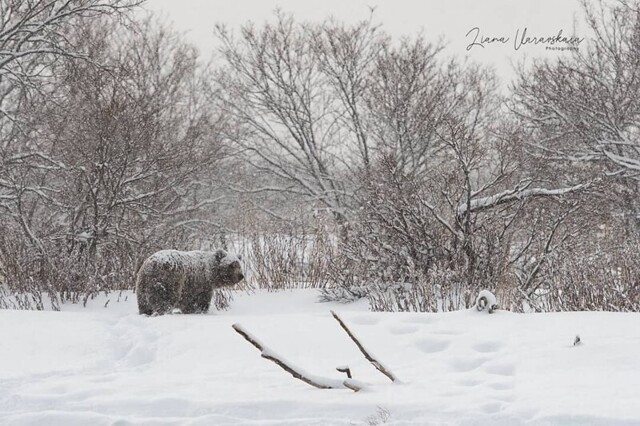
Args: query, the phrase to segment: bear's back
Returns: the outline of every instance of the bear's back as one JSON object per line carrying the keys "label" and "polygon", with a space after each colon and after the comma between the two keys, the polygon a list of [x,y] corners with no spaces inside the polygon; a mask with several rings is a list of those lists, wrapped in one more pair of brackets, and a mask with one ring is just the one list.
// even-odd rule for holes
{"label": "bear's back", "polygon": [[206,280],[211,279],[213,274],[219,263],[216,259],[216,252],[200,251],[161,250],[149,256],[143,265],[143,269],[150,271],[156,271],[161,270],[169,272],[173,272],[187,276],[195,276]]}

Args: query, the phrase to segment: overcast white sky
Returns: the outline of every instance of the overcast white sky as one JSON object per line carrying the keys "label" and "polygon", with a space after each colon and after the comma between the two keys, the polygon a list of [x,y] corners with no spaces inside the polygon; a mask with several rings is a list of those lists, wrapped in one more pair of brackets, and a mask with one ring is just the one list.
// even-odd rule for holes
{"label": "overcast white sky", "polygon": [[[469,58],[482,63],[494,65],[505,82],[512,76],[511,62],[542,55],[552,56],[563,55],[558,51],[548,51],[542,46],[524,46],[516,51],[513,45],[517,30],[527,29],[529,35],[547,37],[556,35],[560,29],[566,37],[574,34],[574,22],[583,16],[577,0],[355,0],[302,1],[298,0],[148,0],[145,7],[160,13],[179,30],[187,32],[187,38],[199,47],[203,56],[209,57],[216,45],[212,30],[214,23],[223,22],[236,29],[248,20],[258,23],[273,19],[273,11],[277,8],[292,14],[300,21],[321,21],[326,17],[332,16],[347,22],[355,22],[368,18],[371,6],[375,6],[374,21],[381,24],[386,31],[396,37],[421,33],[427,38],[435,41],[442,35],[447,44],[447,53]],[[492,37],[509,37],[509,42],[505,44],[493,43],[483,48],[476,46],[467,52],[466,48],[472,41],[472,35],[465,37],[473,27],[478,27],[481,35]],[[586,37],[578,26],[575,31],[576,36]]]}

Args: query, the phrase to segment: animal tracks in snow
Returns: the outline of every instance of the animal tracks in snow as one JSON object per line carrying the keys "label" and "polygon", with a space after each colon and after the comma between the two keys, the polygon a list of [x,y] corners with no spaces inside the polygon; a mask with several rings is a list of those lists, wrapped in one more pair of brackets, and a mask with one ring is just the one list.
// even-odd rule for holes
{"label": "animal tracks in snow", "polygon": [[389,331],[393,334],[399,335],[406,334],[412,334],[418,331],[419,329],[420,328],[416,325],[412,325],[408,324],[406,325],[403,324],[399,325],[393,325],[389,327]]}
{"label": "animal tracks in snow", "polygon": [[414,314],[407,317],[403,319],[402,322],[410,324],[432,324],[438,321],[437,320],[434,315],[426,314]]}
{"label": "animal tracks in snow", "polygon": [[493,353],[497,352],[501,349],[502,345],[499,341],[485,341],[481,342],[471,345],[472,349],[480,353]]}
{"label": "animal tracks in snow", "polygon": [[496,382],[488,383],[487,386],[495,390],[511,390],[514,388],[513,383],[504,381],[502,382]]}
{"label": "animal tracks in snow", "polygon": [[349,320],[351,323],[359,325],[373,325],[377,324],[380,320],[377,316],[369,315],[363,315],[361,316],[357,316],[350,319]]}
{"label": "animal tracks in snow", "polygon": [[157,333],[149,330],[141,321],[147,318],[135,318],[137,327],[133,327],[129,324],[124,323],[121,319],[113,326],[112,330],[114,343],[113,347],[116,354],[116,359],[118,364],[123,367],[133,368],[140,367],[151,364],[156,359],[157,353],[157,344],[159,337]]}
{"label": "animal tracks in snow", "polygon": [[[472,410],[482,417],[495,415],[509,410],[515,398],[515,366],[507,341],[497,338],[500,334],[499,329],[493,329],[495,322],[482,323],[478,322],[467,328],[456,327],[457,318],[453,318],[450,323],[447,317],[416,314],[397,319],[386,327],[389,332],[408,343],[422,355],[421,360],[429,370],[429,376],[424,378],[431,383],[441,383],[442,388],[441,395],[448,398],[462,398],[471,402]],[[488,321],[483,317],[483,322]]]}
{"label": "animal tracks in snow", "polygon": [[485,404],[481,407],[481,411],[485,413],[486,414],[494,414],[498,413],[503,410],[503,406],[504,405],[499,402],[493,402]]}
{"label": "animal tracks in snow", "polygon": [[440,352],[444,350],[450,346],[451,342],[446,340],[433,338],[428,338],[419,340],[414,344],[418,349],[425,353],[435,353]]}
{"label": "animal tracks in snow", "polygon": [[502,362],[496,363],[488,366],[486,369],[487,373],[503,376],[514,376],[515,372],[515,365],[510,362]]}
{"label": "animal tracks in snow", "polygon": [[464,373],[476,370],[481,366],[489,360],[486,358],[469,357],[465,358],[453,358],[448,362],[453,371],[460,372]]}
{"label": "animal tracks in snow", "polygon": [[[219,314],[146,317],[136,315],[135,295],[130,296],[128,304],[111,303],[105,310],[105,299],[97,299],[92,307],[67,306],[68,312],[27,312],[0,310],[0,424],[128,425],[133,424],[324,424],[347,425],[363,423],[379,406],[390,412],[389,423],[412,425],[440,424],[483,425],[554,424],[631,424],[640,417],[637,395],[640,367],[637,351],[640,340],[639,315],[632,313],[581,312],[538,314],[518,314],[501,311],[491,315],[473,310],[436,314],[367,312],[363,303],[347,306],[330,305],[345,311],[343,318],[354,334],[404,382],[390,383],[360,355],[328,314],[329,306],[316,303],[316,292],[303,293],[292,292],[237,294],[237,300],[246,302]],[[245,322],[294,362],[318,374],[343,379],[334,367],[348,364],[356,378],[370,384],[370,390],[356,393],[346,390],[327,391],[314,389],[277,370],[273,363],[262,361],[230,327],[234,322]],[[577,349],[571,344],[578,331],[587,344]]]}
{"label": "animal tracks in snow", "polygon": [[443,329],[436,329],[431,332],[432,334],[437,335],[449,337],[453,338],[457,338],[463,334],[462,332],[457,330]]}

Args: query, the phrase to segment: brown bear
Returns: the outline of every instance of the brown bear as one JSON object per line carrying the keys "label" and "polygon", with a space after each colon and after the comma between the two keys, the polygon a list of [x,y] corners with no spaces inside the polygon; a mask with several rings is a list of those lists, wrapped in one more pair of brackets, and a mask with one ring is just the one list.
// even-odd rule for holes
{"label": "brown bear", "polygon": [[139,313],[150,315],[161,315],[174,312],[180,312],[185,314],[196,313],[205,313],[209,310],[214,289],[234,285],[244,278],[238,257],[227,253],[223,250],[211,251],[191,251],[163,250],[155,253],[145,260],[137,275],[136,288]]}

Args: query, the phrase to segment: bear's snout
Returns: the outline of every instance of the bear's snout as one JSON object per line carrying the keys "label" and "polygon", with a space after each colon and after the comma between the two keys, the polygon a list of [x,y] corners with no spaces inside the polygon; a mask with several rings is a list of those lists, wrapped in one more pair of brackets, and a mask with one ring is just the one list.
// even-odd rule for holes
{"label": "bear's snout", "polygon": [[243,280],[244,276],[242,272],[240,271],[235,271],[227,276],[228,285],[234,285]]}

